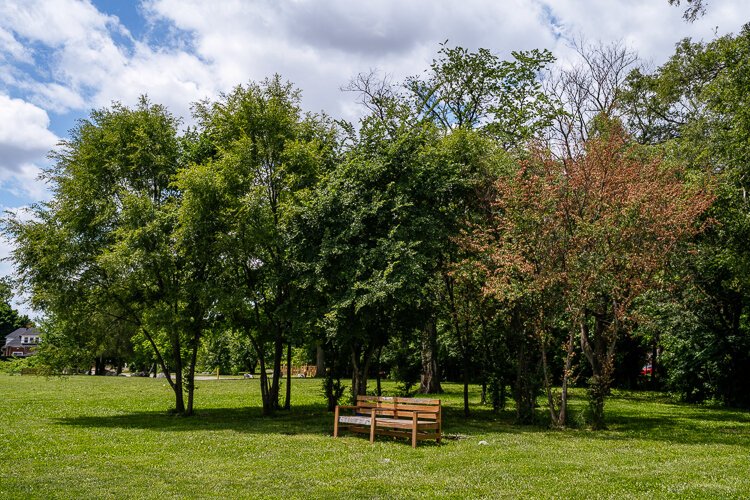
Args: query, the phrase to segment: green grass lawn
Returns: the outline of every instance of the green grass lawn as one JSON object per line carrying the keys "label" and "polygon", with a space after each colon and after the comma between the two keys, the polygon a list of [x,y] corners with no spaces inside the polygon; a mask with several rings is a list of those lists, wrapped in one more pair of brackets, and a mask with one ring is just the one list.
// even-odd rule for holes
{"label": "green grass lawn", "polygon": [[[378,439],[373,446],[359,434],[332,438],[332,414],[326,414],[318,380],[293,379],[293,410],[268,419],[260,416],[259,380],[211,380],[197,383],[197,415],[189,418],[168,416],[172,393],[162,379],[84,376],[55,378],[0,375],[0,498],[180,498],[189,497],[256,498],[304,498],[554,497],[559,498],[626,497],[747,497],[750,493],[750,413],[676,404],[663,396],[649,393],[617,393],[607,402],[610,430],[593,433],[583,427],[562,431],[513,425],[512,411],[497,416],[478,406],[478,394],[473,392],[474,416],[465,420],[461,415],[461,387],[446,383],[444,429],[449,436],[441,446],[425,441],[414,451],[406,440]],[[583,406],[579,392],[575,395],[578,409]]]}

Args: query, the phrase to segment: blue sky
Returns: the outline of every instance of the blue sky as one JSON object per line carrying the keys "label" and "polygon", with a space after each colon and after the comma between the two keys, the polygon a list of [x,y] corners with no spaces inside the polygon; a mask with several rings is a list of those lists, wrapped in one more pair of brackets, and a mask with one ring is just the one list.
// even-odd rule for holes
{"label": "blue sky", "polygon": [[[568,42],[574,38],[605,42],[621,40],[654,65],[660,64],[673,52],[674,44],[684,36],[708,40],[719,34],[737,31],[750,17],[750,2],[739,0],[709,0],[707,15],[692,24],[683,22],[680,9],[669,6],[667,0],[415,0],[214,0],[1,0],[0,5],[0,210],[18,210],[50,197],[38,175],[49,163],[45,156],[81,117],[116,100],[131,105],[143,93],[190,122],[190,103],[215,96],[242,82],[262,79],[277,72],[303,90],[303,106],[312,111],[324,110],[335,117],[355,120],[361,111],[351,95],[338,91],[355,74],[375,68],[397,80],[425,69],[443,40],[471,48],[486,47],[505,57],[513,50],[549,48],[562,64],[571,64],[576,57]],[[8,255],[11,243],[0,240],[0,258]],[[9,263],[0,263],[0,276],[12,272]]]}

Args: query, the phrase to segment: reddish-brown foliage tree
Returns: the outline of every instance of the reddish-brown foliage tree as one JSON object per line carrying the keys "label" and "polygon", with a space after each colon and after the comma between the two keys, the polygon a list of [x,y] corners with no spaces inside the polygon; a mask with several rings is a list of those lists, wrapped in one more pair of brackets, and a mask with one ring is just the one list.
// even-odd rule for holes
{"label": "reddish-brown foliage tree", "polygon": [[[674,248],[700,230],[699,218],[712,201],[712,194],[703,187],[685,182],[683,169],[630,144],[620,126],[610,124],[604,132],[588,140],[577,154],[560,162],[542,150],[532,151],[531,158],[522,164],[515,175],[497,180],[489,223],[466,236],[464,245],[476,255],[474,263],[486,277],[484,293],[510,304],[524,302],[532,312],[526,322],[538,338],[541,349],[551,416],[554,424],[565,425],[567,390],[576,338],[593,374],[589,382],[592,428],[604,428],[604,402],[612,380],[616,340],[627,328],[627,313],[634,299],[656,284]],[[568,339],[562,343],[566,354],[561,398],[554,397],[546,356],[550,341],[550,323],[561,318],[568,324]]]}

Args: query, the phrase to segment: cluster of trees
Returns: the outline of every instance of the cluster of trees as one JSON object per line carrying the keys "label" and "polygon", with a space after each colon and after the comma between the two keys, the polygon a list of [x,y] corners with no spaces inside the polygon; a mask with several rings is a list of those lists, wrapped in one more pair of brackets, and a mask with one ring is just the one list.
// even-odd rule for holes
{"label": "cluster of trees", "polygon": [[417,381],[421,392],[436,393],[445,377],[464,381],[464,412],[469,413],[468,385],[481,382],[485,402],[502,409],[510,388],[519,422],[533,421],[538,395],[545,394],[552,425],[566,426],[568,387],[581,383],[588,387],[592,427],[604,427],[604,401],[612,385],[626,383],[650,358],[653,384],[678,391],[690,400],[721,399],[730,404],[748,405],[750,347],[746,307],[750,282],[748,179],[750,124],[750,26],[706,44],[685,40],[666,64],[649,75],[638,69],[636,56],[620,45],[579,46],[581,65],[563,70],[551,69],[552,55],[545,51],[518,52],[504,61],[489,51],[443,46],[425,73],[398,83],[360,74],[347,85],[367,111],[357,126],[300,110],[300,92],[277,76],[193,105],[195,126],[180,132],[180,121],[145,97],[133,109],[116,103],[80,122],[53,155],[54,165],[45,175],[54,196],[34,209],[34,218],[7,218],[4,231],[17,242],[12,258],[36,308],[46,313],[44,355],[58,368],[85,365],[93,358],[126,360],[137,366],[159,365],[174,392],[176,413],[193,413],[195,370],[207,355],[259,368],[264,413],[290,406],[289,380],[282,404],[282,364],[291,367],[293,351],[324,354],[326,395],[331,406],[344,394],[343,378],[351,377],[351,395],[366,393],[369,379],[388,370],[408,392]]}

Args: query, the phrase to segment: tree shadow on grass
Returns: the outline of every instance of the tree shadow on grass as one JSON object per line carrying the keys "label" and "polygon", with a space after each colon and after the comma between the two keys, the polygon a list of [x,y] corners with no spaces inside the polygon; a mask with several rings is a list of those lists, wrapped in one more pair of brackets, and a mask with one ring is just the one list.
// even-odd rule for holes
{"label": "tree shadow on grass", "polygon": [[139,429],[172,432],[205,430],[209,431],[222,430],[230,430],[244,433],[293,435],[298,434],[321,434],[330,433],[333,417],[325,412],[320,406],[310,405],[308,406],[298,406],[289,411],[279,411],[272,416],[263,416],[260,408],[253,407],[243,408],[216,408],[198,409],[193,416],[188,417],[172,415],[162,411],[133,412],[114,415],[86,415],[54,419],[56,424],[85,428],[110,428]]}
{"label": "tree shadow on grass", "polygon": [[[162,411],[135,412],[112,415],[87,415],[54,419],[59,425],[83,428],[106,428],[143,429],[166,432],[231,430],[235,432],[257,434],[331,436],[333,428],[333,414],[325,411],[324,405],[295,405],[291,411],[279,411],[273,416],[263,416],[259,407],[231,408],[200,408],[193,417],[174,416]],[[750,413],[735,410],[717,409],[678,404],[661,407],[652,414],[617,413],[609,412],[606,419],[610,430],[598,432],[587,431],[584,426],[559,432],[560,440],[581,437],[612,441],[644,440],[659,443],[688,444],[718,444],[750,448]],[[545,426],[546,416],[542,407],[538,412],[537,425],[516,425],[514,411],[509,409],[496,413],[485,407],[473,407],[469,417],[464,417],[462,407],[446,406],[443,410],[443,432],[447,441],[492,433],[519,434],[552,432]]]}
{"label": "tree shadow on grass", "polygon": [[[111,415],[83,415],[53,419],[58,425],[82,428],[107,428],[136,429],[166,432],[183,432],[229,430],[242,433],[259,434],[304,435],[331,436],[333,431],[333,413],[326,411],[323,405],[297,405],[289,411],[278,411],[272,416],[263,416],[259,407],[232,408],[214,408],[198,409],[193,416],[187,417],[171,415],[163,411],[151,411],[133,412]],[[530,431],[543,432],[543,428],[529,428],[513,425],[513,411],[507,411],[497,414],[487,410],[472,411],[472,417],[464,418],[461,410],[448,407],[444,408],[443,429],[446,440],[463,439],[477,434],[496,433],[517,433]]]}
{"label": "tree shadow on grass", "polygon": [[606,420],[609,430],[602,432],[591,432],[591,436],[599,439],[623,441],[633,439],[647,440],[664,443],[708,445],[717,444],[750,448],[750,414],[738,410],[716,409],[674,403],[650,414],[607,414]]}

